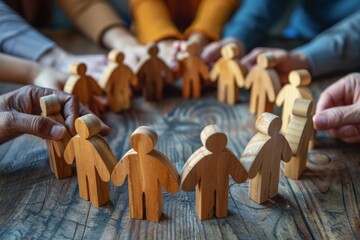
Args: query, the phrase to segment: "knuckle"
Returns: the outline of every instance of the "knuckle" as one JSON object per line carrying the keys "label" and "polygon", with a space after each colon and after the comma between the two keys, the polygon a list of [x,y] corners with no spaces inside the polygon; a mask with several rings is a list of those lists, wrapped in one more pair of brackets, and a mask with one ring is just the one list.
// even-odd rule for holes
{"label": "knuckle", "polygon": [[30,126],[28,127],[34,131],[34,132],[41,133],[48,132],[48,131],[50,127],[46,120],[44,119],[46,118],[39,117],[35,117],[30,121]]}

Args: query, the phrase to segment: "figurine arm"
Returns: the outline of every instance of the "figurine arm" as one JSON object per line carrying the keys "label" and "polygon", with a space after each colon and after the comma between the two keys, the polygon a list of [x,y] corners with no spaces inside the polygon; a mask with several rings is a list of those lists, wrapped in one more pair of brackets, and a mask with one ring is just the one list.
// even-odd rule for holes
{"label": "figurine arm", "polygon": [[287,85],[283,87],[280,91],[276,98],[276,104],[278,107],[282,106],[285,100],[285,93],[287,90],[288,85],[287,87]]}
{"label": "figurine arm", "polygon": [[238,87],[244,87],[245,85],[245,81],[243,72],[242,72],[240,64],[234,61],[231,61],[230,64],[231,64],[231,68],[233,71],[234,76]]}
{"label": "figurine arm", "polygon": [[94,78],[90,77],[88,77],[89,79],[90,84],[91,82],[91,86],[93,93],[91,93],[99,96],[102,96],[103,95],[103,91],[101,87],[98,84]]}
{"label": "figurine arm", "polygon": [[257,72],[254,68],[258,67],[257,66],[253,68],[253,69],[254,70],[250,71],[245,80],[245,87],[246,89],[250,89],[252,86],[255,80],[258,76],[257,77]]}
{"label": "figurine arm", "polygon": [[117,186],[122,186],[126,178],[129,174],[129,163],[131,155],[136,155],[137,153],[132,149],[128,151],[123,157],[116,165],[111,175],[111,181]]}
{"label": "figurine arm", "polygon": [[231,166],[229,170],[230,170],[230,174],[233,179],[236,183],[242,183],[246,181],[248,177],[248,174],[245,169],[241,163],[231,151],[230,154],[230,160],[232,164],[229,166]]}
{"label": "figurine arm", "polygon": [[218,78],[220,74],[219,68],[217,63],[215,63],[215,64],[211,70],[210,73],[210,78],[209,76],[210,81],[211,81],[215,82]]}
{"label": "figurine arm", "polygon": [[169,68],[164,62],[160,60],[161,61],[158,61],[160,71],[163,71],[165,75],[164,77],[166,82],[171,82],[171,81],[173,77],[172,72]]}
{"label": "figurine arm", "polygon": [[201,174],[197,173],[196,169],[199,163],[200,165],[202,160],[204,160],[204,156],[203,151],[204,153],[204,147],[202,147],[192,154],[186,162],[183,168],[181,175],[181,188],[185,191],[191,191],[197,184],[200,180],[201,176]]}
{"label": "figurine arm", "polygon": [[209,71],[206,65],[205,64],[205,63],[198,59],[198,62],[200,63],[198,63],[200,74],[203,80],[207,80],[209,77]]}
{"label": "figurine arm", "polygon": [[64,158],[65,160],[69,165],[73,163],[75,158],[75,156],[74,141],[76,140],[77,136],[76,136],[72,138],[67,145],[64,152]]}
{"label": "figurine arm", "polygon": [[292,156],[292,151],[290,146],[288,142],[285,137],[281,135],[281,141],[279,146],[282,146],[281,157],[281,159],[285,162],[289,162],[291,160]]}
{"label": "figurine arm", "polygon": [[128,68],[130,79],[130,84],[134,87],[135,87],[139,84],[139,80],[136,74],[133,73],[130,68]]}

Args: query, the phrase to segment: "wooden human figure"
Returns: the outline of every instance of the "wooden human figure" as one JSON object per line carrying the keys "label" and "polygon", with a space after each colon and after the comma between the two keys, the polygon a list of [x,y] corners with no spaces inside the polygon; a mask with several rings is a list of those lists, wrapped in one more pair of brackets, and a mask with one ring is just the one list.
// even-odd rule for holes
{"label": "wooden human figure", "polygon": [[[50,167],[52,171],[58,179],[62,179],[70,177],[72,174],[72,167],[65,162],[64,156],[64,152],[67,145],[71,138],[69,133],[67,131],[64,136],[61,140],[46,140],[47,148],[49,157]],[[61,114],[61,106],[58,97],[54,94],[51,95],[40,97],[40,106],[42,111],[42,115],[63,125],[65,124],[63,117]]]}
{"label": "wooden human figure", "polygon": [[238,183],[246,182],[247,177],[247,173],[241,163],[231,151],[226,147],[227,143],[227,136],[215,125],[207,125],[201,133],[201,140],[204,146],[199,149],[190,156],[183,168],[181,176],[181,188],[185,191],[191,191],[196,185],[196,211],[200,220],[210,219],[213,215],[215,210],[216,217],[226,217],[228,208],[229,174]]}
{"label": "wooden human figure", "polygon": [[257,120],[255,125],[258,132],[250,141],[247,145],[240,159],[241,162],[247,171],[250,180],[249,191],[249,195],[252,200],[260,204],[264,202],[269,198],[272,198],[276,196],[278,192],[279,177],[280,169],[280,161],[288,162],[291,158],[292,154],[289,144],[283,135],[279,133],[281,126],[281,119],[277,116],[271,113],[267,113],[265,112],[260,115]]}
{"label": "wooden human figure", "polygon": [[183,98],[188,99],[192,97],[196,99],[201,97],[201,80],[207,80],[209,76],[209,73],[206,65],[203,61],[199,56],[199,50],[197,44],[190,44],[186,46],[187,56],[180,61],[181,65],[183,81]]}
{"label": "wooden human figure", "polygon": [[149,47],[148,52],[148,56],[140,65],[137,75],[142,84],[143,88],[143,92],[144,96],[147,101],[157,100],[161,100],[163,97],[163,92],[164,82],[169,82],[172,78],[172,72],[168,67],[157,55],[159,50],[156,44],[154,44]]}
{"label": "wooden human figure", "polygon": [[285,137],[289,143],[292,150],[293,155],[291,159],[288,163],[285,163],[284,174],[286,176],[293,179],[299,179],[302,173],[306,168],[306,164],[309,146],[309,143],[313,135],[314,130],[311,111],[312,113],[313,106],[313,102],[310,100],[297,98],[294,103],[292,111],[292,115],[290,120]]}
{"label": "wooden human figure", "polygon": [[179,175],[175,167],[167,157],[154,148],[158,137],[155,131],[148,127],[141,126],[135,130],[131,136],[130,141],[132,147],[116,165],[111,175],[111,180],[116,185],[121,187],[128,175],[128,183],[130,218],[141,219],[145,218],[151,221],[158,222],[162,215],[163,206],[162,191],[162,186],[170,193],[176,193],[179,188]]}
{"label": "wooden human figure", "polygon": [[108,100],[110,109],[114,112],[118,112],[122,110],[130,109],[130,87],[138,85],[138,79],[136,75],[132,71],[129,67],[124,64],[124,54],[116,50],[112,50],[108,55],[109,63],[105,69],[103,74],[98,84],[103,88],[107,95]]}
{"label": "wooden human figure", "polygon": [[219,102],[226,103],[230,105],[234,105],[239,97],[239,88],[244,87],[245,85],[246,68],[242,66],[236,58],[240,54],[240,50],[238,46],[232,43],[226,45],[221,49],[221,53],[222,57],[215,63],[210,73],[210,80],[215,81],[218,79],[218,88],[217,97]]}
{"label": "wooden human figure", "polygon": [[95,116],[90,113],[75,120],[75,127],[77,135],[72,138],[66,148],[65,153],[65,159],[68,164],[72,164],[75,158],[76,164],[80,197],[87,201],[90,200],[92,204],[98,207],[103,205],[109,201],[110,199],[108,182],[110,181],[110,175],[117,161],[113,153],[104,139],[99,134],[101,127],[99,119]]}
{"label": "wooden human figure", "polygon": [[251,88],[251,93],[249,111],[252,113],[257,113],[258,117],[263,112],[273,112],[273,102],[275,102],[276,96],[280,89],[280,82],[278,76],[276,72],[273,68],[276,64],[276,58],[271,54],[260,54],[257,58],[257,65],[249,73],[246,78],[245,82],[245,86],[247,89]]}
{"label": "wooden human figure", "polygon": [[69,71],[71,74],[64,87],[64,92],[76,95],[79,101],[88,108],[95,113],[98,114],[99,111],[96,106],[95,101],[93,97],[95,95],[102,96],[103,92],[101,88],[97,83],[95,79],[88,75],[86,75],[86,71],[87,67],[84,63],[74,63],[69,66]]}
{"label": "wooden human figure", "polygon": [[312,94],[308,86],[311,82],[311,78],[310,74],[307,70],[303,69],[301,70],[297,70],[290,72],[289,77],[289,84],[286,84],[280,91],[277,96],[276,101],[276,105],[280,107],[283,105],[282,112],[282,127],[281,132],[285,133],[289,123],[291,114],[295,99],[300,98],[311,100],[313,100]]}

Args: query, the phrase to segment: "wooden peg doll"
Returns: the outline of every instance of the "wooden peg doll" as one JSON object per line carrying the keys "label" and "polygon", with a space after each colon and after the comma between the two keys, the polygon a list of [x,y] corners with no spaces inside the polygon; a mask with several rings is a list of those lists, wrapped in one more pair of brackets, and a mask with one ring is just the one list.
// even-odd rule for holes
{"label": "wooden peg doll", "polygon": [[271,54],[260,54],[257,58],[257,65],[249,73],[246,78],[245,85],[247,89],[251,88],[250,106],[249,111],[252,113],[257,113],[258,117],[263,112],[273,112],[273,102],[275,102],[276,96],[280,89],[280,82],[278,76],[276,72],[273,68],[276,64],[276,58]]}
{"label": "wooden peg doll", "polygon": [[68,164],[72,164],[75,158],[76,164],[80,197],[87,201],[90,200],[92,204],[98,207],[103,205],[109,201],[110,199],[108,183],[110,180],[110,175],[116,163],[116,158],[106,142],[99,134],[101,127],[99,119],[95,116],[90,113],[75,120],[75,127],[77,135],[72,138],[66,148],[65,153],[65,159]]}
{"label": "wooden peg doll", "polygon": [[196,98],[200,98],[201,94],[201,80],[208,80],[209,73],[206,65],[203,61],[199,56],[200,51],[197,44],[193,43],[186,46],[187,56],[180,61],[183,80],[183,98],[188,99],[191,97]]}
{"label": "wooden peg doll", "polygon": [[218,79],[218,88],[217,97],[219,102],[226,103],[230,105],[234,105],[239,97],[239,88],[244,87],[245,85],[245,76],[247,71],[245,67],[242,66],[236,58],[240,54],[240,50],[238,46],[234,44],[230,43],[221,48],[221,57],[214,65],[210,73],[210,80],[215,81]]}
{"label": "wooden peg doll", "polygon": [[137,77],[132,71],[129,67],[124,64],[124,54],[116,50],[112,50],[108,55],[109,63],[105,69],[103,74],[98,84],[103,88],[107,95],[108,100],[110,109],[114,112],[118,112],[122,110],[130,109],[130,87],[133,86],[135,87],[138,83]]}
{"label": "wooden peg doll", "polygon": [[282,112],[282,127],[281,132],[285,133],[289,123],[291,114],[295,99],[300,98],[311,100],[313,100],[312,94],[308,86],[311,82],[311,78],[310,74],[307,70],[303,69],[301,70],[297,70],[290,72],[289,77],[289,84],[287,84],[282,88],[277,96],[276,101],[276,105],[280,107],[283,105]]}
{"label": "wooden peg doll", "polygon": [[139,69],[137,75],[142,84],[143,88],[143,92],[144,96],[147,101],[157,100],[161,100],[163,97],[163,92],[164,82],[170,82],[173,76],[171,71],[168,67],[157,55],[159,50],[156,44],[149,45],[148,54],[149,56],[145,59],[139,65]]}
{"label": "wooden peg doll", "polygon": [[264,202],[269,198],[272,198],[276,196],[278,192],[279,177],[280,169],[280,161],[288,162],[291,158],[292,154],[290,146],[284,136],[279,133],[281,126],[281,119],[277,116],[271,113],[267,113],[265,112],[260,115],[257,120],[255,125],[258,132],[250,141],[247,145],[240,159],[241,162],[247,171],[250,180],[249,191],[249,195],[252,200],[260,204]]}
{"label": "wooden peg doll", "polygon": [[227,143],[227,136],[215,125],[208,125],[201,133],[201,140],[204,146],[199,149],[190,156],[183,168],[181,178],[181,188],[185,191],[191,191],[196,185],[196,211],[200,220],[210,219],[215,212],[216,217],[227,217],[228,201],[229,179],[230,174],[236,182],[239,183],[245,182],[247,178],[247,173],[241,163],[231,151],[226,147]]}
{"label": "wooden peg doll", "polygon": [[[60,140],[46,140],[50,164],[50,167],[57,179],[62,179],[70,177],[72,174],[72,167],[65,162],[64,157],[64,152],[67,145],[70,140],[70,134],[66,131],[64,137]],[[40,97],[40,106],[42,111],[42,115],[63,125],[66,125],[63,117],[61,114],[61,106],[58,97],[54,94],[51,95]]]}
{"label": "wooden peg doll", "polygon": [[313,135],[314,130],[311,111],[312,113],[313,106],[313,102],[309,100],[297,98],[295,101],[293,106],[291,119],[285,136],[291,147],[293,155],[289,163],[285,163],[284,174],[286,176],[293,179],[299,179],[302,173],[306,168],[306,164],[309,146],[309,143]]}
{"label": "wooden peg doll", "polygon": [[122,185],[128,176],[129,205],[131,218],[140,219],[146,218],[151,221],[158,222],[162,215],[163,206],[162,191],[162,186],[170,193],[176,193],[179,188],[179,175],[175,167],[167,157],[159,151],[154,149],[158,137],[155,131],[148,127],[143,126],[136,129],[131,136],[130,142],[132,147],[116,165],[111,175],[111,179],[114,184],[118,186]]}
{"label": "wooden peg doll", "polygon": [[98,115],[99,111],[96,106],[95,101],[93,97],[95,95],[100,96],[104,93],[101,88],[97,83],[95,79],[88,75],[86,75],[86,71],[87,67],[84,63],[74,63],[69,66],[69,71],[71,74],[64,87],[64,92],[76,95],[79,101],[93,112]]}

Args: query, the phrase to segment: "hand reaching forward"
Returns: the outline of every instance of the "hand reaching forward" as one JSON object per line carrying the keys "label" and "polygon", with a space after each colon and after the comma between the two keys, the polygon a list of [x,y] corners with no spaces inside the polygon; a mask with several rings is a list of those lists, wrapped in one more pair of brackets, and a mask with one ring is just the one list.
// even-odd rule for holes
{"label": "hand reaching forward", "polygon": [[348,75],[334,83],[321,94],[316,107],[316,113],[314,116],[314,125],[317,130],[329,130],[330,134],[334,137],[342,139],[343,141],[351,143],[360,141],[360,73],[354,73]]}
{"label": "hand reaching forward", "polygon": [[[79,103],[74,96],[57,90],[47,89],[29,85],[9,93],[0,96],[0,143],[2,143],[25,133],[34,135],[45,139],[58,140],[63,137],[67,128],[71,135],[75,135],[74,122],[76,118],[91,112],[81,105]],[[51,94],[56,94],[62,107],[62,111],[61,112],[65,120],[66,127],[54,121],[38,115],[42,113],[41,112],[39,100],[42,96],[50,95]],[[103,122],[101,134],[109,134],[109,128]]]}

